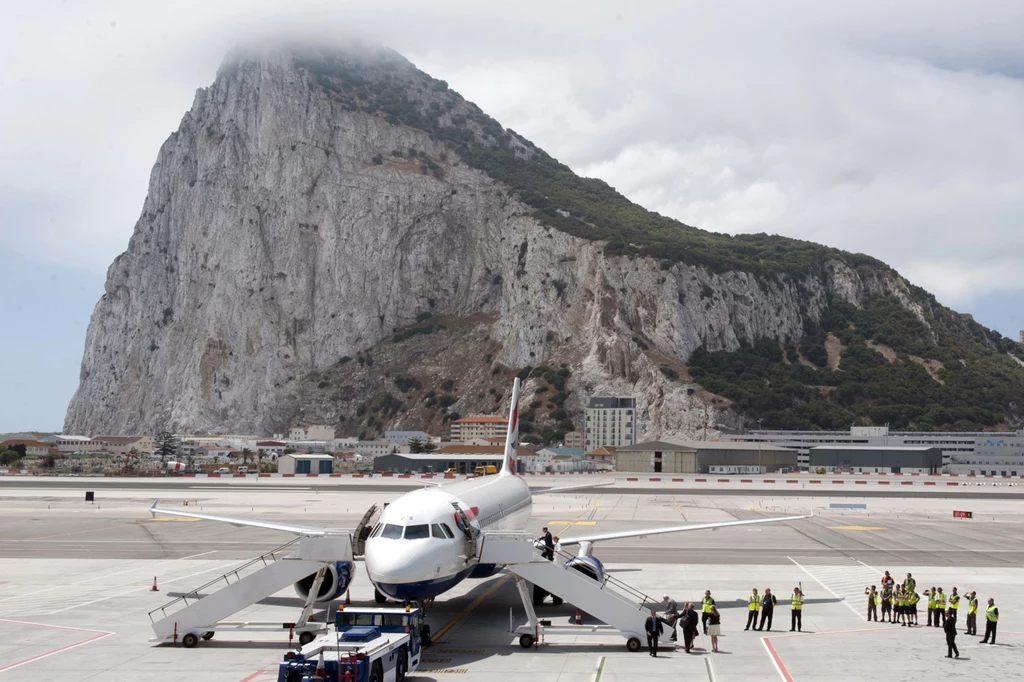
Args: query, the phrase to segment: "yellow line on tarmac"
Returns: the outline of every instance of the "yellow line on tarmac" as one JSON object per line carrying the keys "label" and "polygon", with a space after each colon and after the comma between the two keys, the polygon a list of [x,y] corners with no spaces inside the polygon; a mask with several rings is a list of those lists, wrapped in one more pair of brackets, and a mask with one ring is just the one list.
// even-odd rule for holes
{"label": "yellow line on tarmac", "polygon": [[432,639],[438,640],[451,628],[465,616],[477,607],[483,600],[489,596],[508,580],[512,574],[508,572],[489,589],[465,608],[435,634],[432,635]]}
{"label": "yellow line on tarmac", "polygon": [[563,525],[567,527],[575,525],[578,526],[592,526],[596,525],[597,521],[549,521],[549,525],[553,526],[556,525]]}

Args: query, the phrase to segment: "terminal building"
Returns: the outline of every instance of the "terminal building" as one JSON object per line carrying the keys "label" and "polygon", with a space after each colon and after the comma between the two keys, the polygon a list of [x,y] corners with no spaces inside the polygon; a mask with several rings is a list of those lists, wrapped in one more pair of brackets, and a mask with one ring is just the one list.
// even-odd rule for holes
{"label": "terminal building", "polygon": [[992,470],[988,460],[1007,463],[1017,459],[1016,468],[1024,473],[1024,429],[1013,432],[919,432],[915,431],[893,432],[886,426],[854,427],[846,431],[806,431],[758,430],[747,434],[723,435],[723,439],[737,442],[764,443],[796,450],[800,469],[807,470],[810,466],[810,449],[825,445],[857,445],[877,447],[936,447],[942,452],[942,465],[945,472],[966,474]]}
{"label": "terminal building", "polygon": [[702,473],[711,474],[754,474],[796,469],[797,465],[797,453],[790,449],[773,445],[712,441],[663,440],[646,442],[615,449],[616,470],[620,472],[690,474]]}
{"label": "terminal building", "polygon": [[936,447],[912,446],[908,447],[845,445],[828,445],[810,448],[810,470],[825,473],[847,472],[856,473],[904,473],[933,474],[940,473],[942,469],[942,451]]}

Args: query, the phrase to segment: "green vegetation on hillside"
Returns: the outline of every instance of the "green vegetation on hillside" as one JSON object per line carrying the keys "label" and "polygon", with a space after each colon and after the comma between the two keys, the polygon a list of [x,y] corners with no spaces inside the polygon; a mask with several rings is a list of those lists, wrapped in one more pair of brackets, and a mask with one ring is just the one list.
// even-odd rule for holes
{"label": "green vegetation on hillside", "polygon": [[[1016,403],[1024,397],[1024,369],[1005,355],[1012,341],[994,350],[962,338],[937,320],[931,329],[893,298],[878,297],[859,310],[841,301],[831,301],[821,325],[808,328],[798,346],[780,347],[777,341],[763,340],[734,352],[698,350],[692,357],[690,371],[695,381],[713,392],[731,399],[739,411],[761,419],[764,428],[801,429],[844,429],[853,424],[888,424],[895,429],[944,430],[980,430],[1019,420]],[[837,371],[828,369],[825,339],[830,331],[846,346]],[[867,345],[866,341],[890,347],[898,356],[893,364]],[[942,363],[934,378],[911,356]],[[798,362],[799,354],[817,366],[812,368]]]}

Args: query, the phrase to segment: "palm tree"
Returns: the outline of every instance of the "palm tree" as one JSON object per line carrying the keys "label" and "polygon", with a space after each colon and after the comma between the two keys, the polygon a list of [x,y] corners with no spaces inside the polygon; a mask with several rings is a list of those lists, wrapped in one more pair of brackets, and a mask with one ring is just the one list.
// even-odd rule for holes
{"label": "palm tree", "polygon": [[247,447],[242,449],[241,453],[242,459],[242,465],[247,466],[253,454],[251,450]]}
{"label": "palm tree", "polygon": [[257,452],[257,456],[258,472],[262,473],[263,464],[265,459],[266,459],[267,455],[266,451],[260,448]]}

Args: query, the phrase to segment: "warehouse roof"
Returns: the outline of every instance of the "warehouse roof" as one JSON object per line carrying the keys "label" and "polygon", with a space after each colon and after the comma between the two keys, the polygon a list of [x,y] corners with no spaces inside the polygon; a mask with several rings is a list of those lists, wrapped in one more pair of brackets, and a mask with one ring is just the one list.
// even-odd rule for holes
{"label": "warehouse roof", "polygon": [[859,445],[823,445],[810,448],[812,450],[837,450],[858,451],[863,450],[882,451],[905,452],[922,452],[937,449],[942,449],[938,445],[932,446],[875,446],[867,444]]}
{"label": "warehouse roof", "polygon": [[786,448],[763,443],[755,443],[720,441],[671,440],[673,441],[651,441],[617,448],[617,453],[631,452],[664,451],[727,450],[731,451],[772,452],[793,452],[791,448]]}

